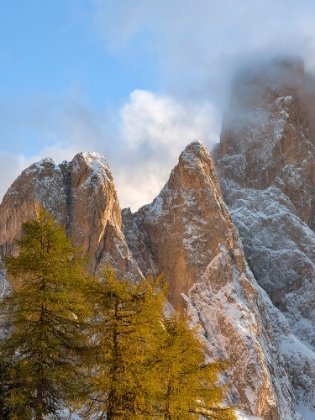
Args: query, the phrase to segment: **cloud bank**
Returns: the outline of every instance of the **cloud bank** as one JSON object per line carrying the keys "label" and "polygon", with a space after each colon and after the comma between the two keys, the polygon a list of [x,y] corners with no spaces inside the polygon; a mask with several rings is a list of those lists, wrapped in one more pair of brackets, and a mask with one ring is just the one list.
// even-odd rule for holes
{"label": "cloud bank", "polygon": [[123,147],[119,154],[119,159],[114,159],[114,173],[121,201],[123,206],[129,206],[135,209],[141,204],[150,202],[159,192],[168,178],[171,169],[177,162],[179,155],[188,143],[197,139],[204,141],[210,149],[219,139],[220,119],[213,107],[207,102],[188,102],[182,103],[167,95],[158,95],[142,90],[135,90],[130,96],[130,100],[120,109],[120,135]]}
{"label": "cloud bank", "polygon": [[133,54],[134,60],[141,67],[141,58],[140,52],[153,50],[157,57],[156,64],[159,68],[162,88],[169,93],[184,98],[197,96],[209,100],[222,110],[226,105],[230,83],[235,71],[250,64],[267,60],[277,55],[301,55],[305,61],[308,69],[315,70],[315,2],[311,0],[302,0],[298,2],[291,0],[257,0],[253,1],[243,0],[224,0],[217,2],[209,0],[126,0],[122,1],[112,0],[90,0],[93,5],[98,36],[102,37],[108,49],[121,56],[127,53],[129,57]]}

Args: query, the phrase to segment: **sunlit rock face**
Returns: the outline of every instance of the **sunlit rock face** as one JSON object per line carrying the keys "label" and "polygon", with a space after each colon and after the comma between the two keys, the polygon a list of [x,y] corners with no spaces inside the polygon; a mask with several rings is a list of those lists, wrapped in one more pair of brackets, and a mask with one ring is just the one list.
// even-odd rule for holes
{"label": "sunlit rock face", "polygon": [[[171,283],[169,293],[171,303],[177,305],[181,300],[181,293],[187,293],[195,282],[196,277],[201,276],[208,264],[219,252],[219,244],[229,249],[234,246],[235,236],[228,212],[221,196],[219,184],[209,152],[201,143],[195,142],[188,146],[179,158],[179,163],[174,169],[167,184],[152,204],[143,207],[133,215],[133,221],[149,244],[146,248],[150,253],[148,259],[153,261],[152,272],[163,271]],[[129,247],[134,248],[132,240]],[[125,229],[127,237],[129,236],[127,229]]]}
{"label": "sunlit rock face", "polygon": [[295,394],[301,407],[305,406],[311,410],[315,410],[315,241],[314,227],[315,191],[314,164],[315,160],[314,133],[315,111],[314,78],[305,73],[302,62],[295,59],[275,61],[257,70],[242,74],[235,81],[231,96],[231,103],[223,125],[220,143],[215,151],[216,165],[220,178],[223,196],[242,240],[247,261],[257,280],[284,315],[291,335],[278,334],[278,339],[289,368]]}
{"label": "sunlit rock face", "polygon": [[294,396],[276,336],[279,331],[289,327],[279,322],[280,312],[274,307],[265,293],[257,284],[245,260],[242,247],[221,194],[217,175],[210,154],[201,142],[192,142],[180,156],[178,165],[173,169],[169,180],[157,198],[150,204],[143,207],[133,215],[127,210],[123,211],[126,238],[134,256],[145,273],[163,271],[169,284],[169,299],[174,306],[180,303],[184,305],[191,318],[193,325],[199,325],[201,336],[206,340],[210,358],[229,359],[231,364],[228,374],[235,400],[242,404],[246,413],[259,418],[272,420],[281,419],[297,419]]}
{"label": "sunlit rock face", "polygon": [[8,190],[0,206],[0,247],[2,256],[16,254],[17,250],[13,241],[20,236],[21,222],[35,217],[40,204],[50,211],[67,230],[72,239],[74,245],[81,248],[83,255],[90,255],[89,269],[94,274],[108,260],[121,276],[126,275],[136,280],[140,280],[142,276],[138,267],[131,255],[121,230],[121,213],[113,178],[107,162],[103,157],[96,153],[78,153],[71,162],[67,162],[57,165],[50,159],[45,159],[30,166],[20,175]]}

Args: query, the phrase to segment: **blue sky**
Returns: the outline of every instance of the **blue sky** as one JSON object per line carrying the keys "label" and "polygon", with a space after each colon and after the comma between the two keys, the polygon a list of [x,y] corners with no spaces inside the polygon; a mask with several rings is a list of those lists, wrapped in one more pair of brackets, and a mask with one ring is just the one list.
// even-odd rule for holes
{"label": "blue sky", "polygon": [[315,71],[315,2],[302,0],[298,2],[290,0],[223,0],[219,2],[207,0],[0,0],[0,197],[23,169],[36,160],[50,156],[58,163],[65,159],[69,160],[79,151],[93,150],[103,154],[108,160],[115,178],[122,206],[130,205],[134,209],[154,198],[166,180],[180,153],[189,142],[197,138],[203,140],[210,148],[218,141],[222,116],[228,100],[229,87],[234,73],[247,65],[255,65],[278,54],[297,54],[303,56],[308,70]]}
{"label": "blue sky", "polygon": [[86,99],[98,107],[126,96],[136,87],[143,89],[156,89],[157,78],[155,74],[156,67],[151,53],[150,58],[146,57],[139,63],[134,60],[129,61],[107,49],[102,37],[98,36],[96,25],[95,7],[92,2],[79,0],[74,1],[62,0],[2,0],[1,5],[0,47],[1,55],[1,95],[6,96],[18,95],[22,93],[41,92],[52,95],[62,95],[72,87],[79,87],[86,95]]}

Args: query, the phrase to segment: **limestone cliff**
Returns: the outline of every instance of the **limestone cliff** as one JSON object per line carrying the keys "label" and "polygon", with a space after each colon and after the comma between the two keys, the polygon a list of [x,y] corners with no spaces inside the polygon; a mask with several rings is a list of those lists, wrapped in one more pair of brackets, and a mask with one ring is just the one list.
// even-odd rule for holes
{"label": "limestone cliff", "polygon": [[222,199],[218,179],[209,153],[202,143],[194,142],[187,147],[180,157],[178,165],[173,169],[169,180],[160,194],[152,203],[143,207],[133,215],[127,210],[123,211],[126,237],[133,254],[146,273],[160,271],[164,272],[170,288],[170,301],[176,306],[183,298],[194,325],[198,325],[207,342],[210,358],[230,359],[231,365],[229,375],[235,399],[243,404],[246,413],[267,420],[299,418],[295,410],[295,401],[290,382],[277,340],[275,327],[282,330],[285,326],[282,322],[278,325],[280,314],[256,282],[246,263],[241,245],[226,206]]}
{"label": "limestone cliff", "polygon": [[231,212],[232,219],[238,228],[248,262],[258,282],[267,292],[276,306],[281,310],[290,329],[284,334],[279,334],[277,339],[287,361],[295,394],[302,409],[315,410],[315,395],[314,391],[315,377],[315,236],[314,232],[315,186],[314,108],[315,102],[313,78],[305,73],[301,60],[292,59],[275,61],[257,70],[244,73],[236,79],[232,90],[231,103],[223,125],[220,144],[216,149],[216,167],[220,176],[223,196]]}
{"label": "limestone cliff", "polygon": [[297,59],[276,60],[257,69],[241,73],[234,82],[231,94],[230,107],[224,118],[220,143],[216,150],[216,159],[220,161],[217,165],[220,177],[224,179],[232,179],[242,187],[261,190],[273,186],[277,187],[291,200],[300,219],[314,230],[315,224],[314,216],[315,206],[315,171],[314,167],[315,147],[315,135],[314,114],[315,108],[315,82],[311,76],[305,74],[303,63]]}

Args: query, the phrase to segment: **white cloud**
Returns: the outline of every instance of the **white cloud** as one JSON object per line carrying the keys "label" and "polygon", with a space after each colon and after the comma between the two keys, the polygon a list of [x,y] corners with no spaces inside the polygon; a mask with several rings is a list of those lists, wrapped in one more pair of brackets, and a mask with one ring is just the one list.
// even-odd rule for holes
{"label": "white cloud", "polygon": [[217,129],[220,122],[214,118],[214,110],[210,103],[206,102],[201,103],[189,102],[182,103],[167,95],[157,95],[147,91],[141,90],[134,90],[130,96],[130,100],[121,110],[121,136],[131,149],[135,149],[144,146],[148,147],[154,150],[171,146],[170,154],[178,154],[178,151],[188,142],[202,137],[205,142],[211,144],[218,140],[216,136],[217,132],[213,133],[215,121]]}
{"label": "white cloud", "polygon": [[124,105],[120,112],[121,116],[120,132],[124,147],[124,151],[120,155],[119,161],[121,165],[115,166],[114,175],[123,206],[130,206],[135,209],[142,205],[151,201],[159,192],[168,178],[172,168],[177,162],[179,155],[189,142],[197,139],[201,140],[210,148],[219,140],[220,118],[209,102],[188,102],[182,103],[167,95],[158,95],[151,92],[140,90],[136,90],[131,93],[129,102]]}

